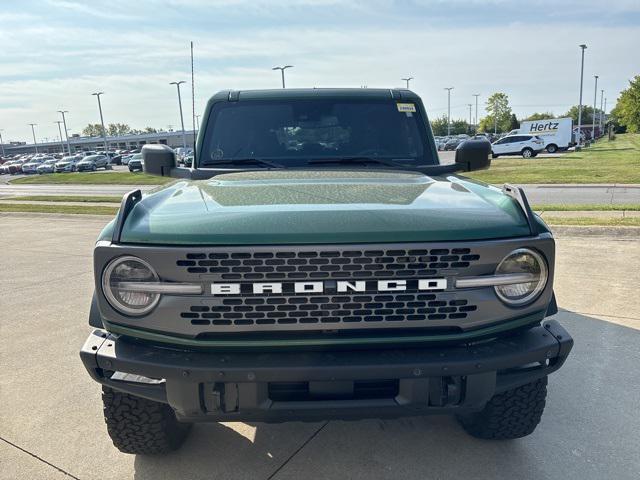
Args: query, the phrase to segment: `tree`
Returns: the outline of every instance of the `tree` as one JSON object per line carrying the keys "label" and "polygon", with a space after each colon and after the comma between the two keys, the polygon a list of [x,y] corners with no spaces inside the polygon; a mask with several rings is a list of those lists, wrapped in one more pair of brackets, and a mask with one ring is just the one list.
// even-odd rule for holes
{"label": "tree", "polygon": [[515,130],[520,128],[520,123],[517,118],[515,114],[512,113],[510,117],[510,121],[509,130]]}
{"label": "tree", "polygon": [[504,93],[500,92],[496,92],[488,98],[485,109],[488,113],[488,115],[480,120],[479,125],[479,131],[493,131],[497,127],[498,132],[510,131],[512,113],[509,104],[508,96]]}
{"label": "tree", "polygon": [[112,123],[107,126],[107,134],[110,136],[118,136],[123,135],[130,134],[132,130],[130,126],[126,124],[118,123]]}
{"label": "tree", "polygon": [[88,124],[82,131],[82,135],[85,136],[91,136],[89,137],[99,136],[97,137],[103,136],[103,130],[101,124]]}
{"label": "tree", "polygon": [[622,91],[614,108],[611,113],[614,118],[619,125],[625,127],[627,131],[635,133],[640,132],[640,75],[636,75],[634,79],[629,81],[629,87]]}
{"label": "tree", "polygon": [[448,116],[444,115],[432,121],[431,120],[431,125],[434,136],[447,136],[447,117]]}
{"label": "tree", "polygon": [[553,113],[549,112],[544,112],[540,113],[536,112],[523,119],[523,121],[533,121],[556,118],[556,117]]}
{"label": "tree", "polygon": [[[593,122],[593,114],[594,110],[592,106],[584,105],[582,107],[582,125],[591,125]],[[568,117],[573,119],[573,123],[577,126],[578,122],[579,112],[579,106],[574,105],[561,117]],[[601,110],[596,108],[596,116],[600,114]],[[598,118],[596,118],[597,122]]]}
{"label": "tree", "polygon": [[158,130],[155,128],[147,126],[147,127],[144,128],[144,133],[158,133]]}

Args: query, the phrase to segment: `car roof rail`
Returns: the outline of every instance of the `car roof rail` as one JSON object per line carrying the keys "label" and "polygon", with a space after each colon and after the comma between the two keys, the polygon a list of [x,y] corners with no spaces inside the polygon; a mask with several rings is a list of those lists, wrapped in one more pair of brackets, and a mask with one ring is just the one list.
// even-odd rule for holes
{"label": "car roof rail", "polygon": [[523,189],[519,187],[508,184],[504,184],[502,188],[503,193],[504,193],[516,201],[523,211],[525,215],[531,235],[536,236],[539,232],[537,223],[534,217],[534,213],[531,208]]}
{"label": "car roof rail", "polygon": [[133,208],[142,198],[142,193],[140,189],[136,189],[124,195],[115,222],[112,238],[112,243],[120,243],[122,232],[126,219]]}

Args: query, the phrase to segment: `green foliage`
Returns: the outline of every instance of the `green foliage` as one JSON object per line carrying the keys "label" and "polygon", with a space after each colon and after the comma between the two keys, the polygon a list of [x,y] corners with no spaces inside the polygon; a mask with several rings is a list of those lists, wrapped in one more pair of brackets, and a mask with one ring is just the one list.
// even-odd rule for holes
{"label": "green foliage", "polygon": [[[589,125],[593,123],[593,114],[594,110],[592,106],[584,105],[582,107],[582,125]],[[578,105],[574,105],[564,114],[561,116],[564,118],[572,118],[575,127],[578,123],[579,109]],[[596,124],[599,120],[598,116],[602,111],[598,108],[596,111]]]}
{"label": "green foliage", "polygon": [[510,131],[512,123],[512,112],[509,103],[508,96],[502,92],[496,92],[488,98],[485,109],[488,113],[488,115],[480,120],[479,125],[479,130],[483,132],[492,132],[497,128],[498,133]]}
{"label": "green foliage", "polygon": [[520,127],[520,123],[517,118],[515,114],[511,114],[510,119],[510,123],[509,130],[513,130],[521,128]]}
{"label": "green foliage", "polygon": [[97,124],[88,124],[82,131],[82,135],[85,136],[95,137],[99,137],[103,136],[103,130],[101,124],[95,123]]}
{"label": "green foliage", "polygon": [[[448,116],[444,115],[431,121],[431,125],[434,136],[447,136],[447,117]],[[468,122],[464,120],[451,120],[450,131],[451,135],[464,134],[470,133],[470,126]]]}
{"label": "green foliage", "polygon": [[618,124],[626,128],[627,132],[640,132],[640,75],[636,75],[629,83],[629,87],[622,91],[615,107],[612,111],[612,115]]}
{"label": "green foliage", "polygon": [[549,112],[545,112],[539,113],[540,112],[536,112],[521,120],[524,121],[533,121],[556,118],[556,117],[553,113]]}
{"label": "green foliage", "polygon": [[126,135],[132,133],[132,129],[129,125],[120,123],[112,123],[107,126],[107,134],[110,136],[115,136]]}

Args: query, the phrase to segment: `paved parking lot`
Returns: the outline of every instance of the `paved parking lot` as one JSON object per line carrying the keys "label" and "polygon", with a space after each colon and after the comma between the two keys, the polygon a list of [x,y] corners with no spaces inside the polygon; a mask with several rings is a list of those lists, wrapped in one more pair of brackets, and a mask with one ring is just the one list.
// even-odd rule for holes
{"label": "paved parking lot", "polygon": [[163,458],[123,455],[112,447],[102,420],[98,386],[86,374],[77,353],[89,330],[86,321],[93,284],[91,253],[93,242],[105,218],[0,214],[0,247],[4,253],[0,280],[0,479],[55,479],[59,478],[160,480],[185,478],[266,479],[476,478],[565,479],[636,479],[640,477],[640,416],[637,409],[640,396],[640,305],[637,292],[640,285],[640,238],[565,234],[558,239],[557,294],[562,311],[557,317],[576,339],[575,349],[564,367],[551,377],[547,410],[536,433],[524,439],[507,442],[487,442],[469,438],[450,417],[409,418],[398,420],[269,425],[243,423],[196,425],[184,447],[178,452]]}

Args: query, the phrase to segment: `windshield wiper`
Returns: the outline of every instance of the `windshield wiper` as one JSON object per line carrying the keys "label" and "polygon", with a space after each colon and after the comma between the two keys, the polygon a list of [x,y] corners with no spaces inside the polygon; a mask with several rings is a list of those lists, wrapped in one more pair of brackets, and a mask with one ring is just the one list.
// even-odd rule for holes
{"label": "windshield wiper", "polygon": [[285,166],[281,164],[272,161],[256,158],[235,158],[233,159],[228,159],[218,160],[207,164],[206,167],[214,167],[218,165],[240,165],[250,163],[254,163],[265,166],[273,168],[285,168]]}
{"label": "windshield wiper", "polygon": [[308,161],[308,164],[321,164],[340,163],[344,164],[355,163],[376,163],[397,168],[406,169],[406,166],[399,164],[392,160],[388,160],[369,157],[362,157],[354,156],[352,157],[324,158],[322,159],[313,159]]}

